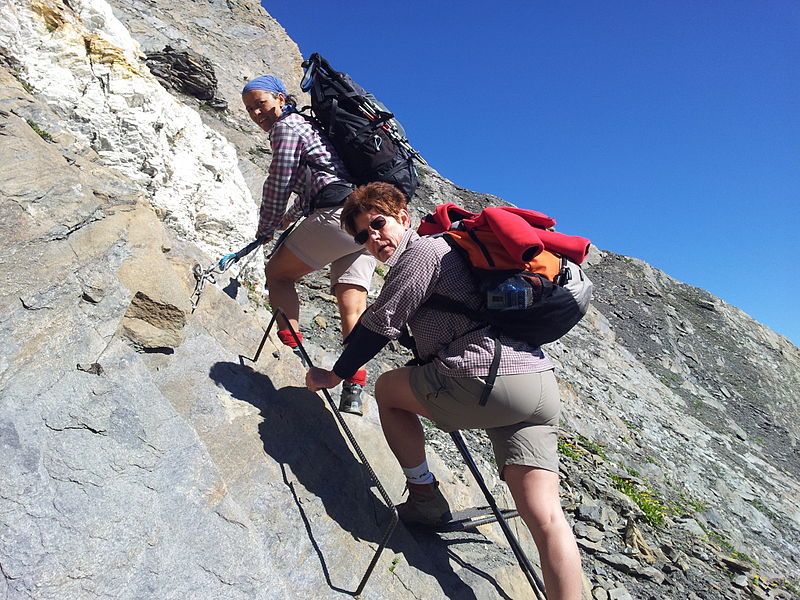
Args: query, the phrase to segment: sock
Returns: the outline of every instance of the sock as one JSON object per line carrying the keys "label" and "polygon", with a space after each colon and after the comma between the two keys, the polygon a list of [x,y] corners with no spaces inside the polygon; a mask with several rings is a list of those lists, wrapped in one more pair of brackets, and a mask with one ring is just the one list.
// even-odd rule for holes
{"label": "sock", "polygon": [[346,379],[345,382],[351,383],[358,384],[365,387],[367,377],[367,373],[366,369],[360,369],[351,377]]}
{"label": "sock", "polygon": [[[285,345],[293,349],[298,347],[298,344],[291,332],[292,331],[288,330],[279,330],[277,334],[281,342]],[[302,342],[303,338],[302,332],[297,332],[298,339]]]}
{"label": "sock", "polygon": [[409,484],[414,485],[425,485],[433,483],[435,479],[433,475],[429,470],[427,460],[424,460],[420,465],[410,468],[402,468]]}

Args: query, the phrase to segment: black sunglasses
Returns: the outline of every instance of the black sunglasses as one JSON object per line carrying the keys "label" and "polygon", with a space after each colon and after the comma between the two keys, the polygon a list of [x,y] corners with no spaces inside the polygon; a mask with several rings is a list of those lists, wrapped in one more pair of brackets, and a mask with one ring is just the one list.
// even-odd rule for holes
{"label": "black sunglasses", "polygon": [[[386,224],[386,218],[382,216],[378,216],[369,222],[369,228],[379,232]],[[369,229],[364,229],[353,236],[354,242],[360,245],[364,245],[369,238]]]}

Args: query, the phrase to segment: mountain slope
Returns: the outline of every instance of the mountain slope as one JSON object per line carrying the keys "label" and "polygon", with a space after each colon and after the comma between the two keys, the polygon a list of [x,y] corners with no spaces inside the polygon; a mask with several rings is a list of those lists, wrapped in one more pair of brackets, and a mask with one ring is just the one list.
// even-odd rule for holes
{"label": "mountain slope", "polygon": [[[270,318],[259,298],[260,256],[255,252],[239,281],[234,270],[204,288],[197,310],[192,312],[193,271],[248,243],[255,227],[256,199],[269,157],[267,138],[247,118],[237,96],[244,79],[271,71],[298,89],[300,55],[281,27],[257,5],[244,2],[158,2],[14,0],[0,10],[0,229],[3,233],[0,386],[0,563],[0,598],[177,597],[232,598],[339,597],[339,588],[353,590],[385,527],[386,511],[319,398],[302,390],[302,368],[271,339],[258,363],[250,361]],[[595,249],[586,268],[597,292],[587,319],[546,351],[555,360],[564,398],[562,454],[563,501],[583,551],[588,593],[598,598],[709,598],[798,597],[800,537],[799,426],[800,352],[794,345],[708,293],[676,281],[638,260]],[[365,591],[366,598],[527,597],[530,593],[497,529],[440,538],[399,527]],[[335,308],[322,275],[301,285],[309,351],[316,364],[329,365],[340,349]],[[427,431],[437,472],[460,507],[478,504],[482,499],[447,438],[433,428]],[[380,435],[374,409],[363,419],[347,419],[391,496],[399,502],[403,479]],[[472,209],[502,200],[457,187],[427,168],[412,211],[419,217],[439,202],[454,201]],[[468,431],[466,437],[498,496],[509,501],[493,473],[482,434]],[[401,349],[392,345],[369,365],[373,375],[406,359]],[[150,71],[154,55],[174,57],[173,70]],[[201,85],[184,87],[181,76]]]}

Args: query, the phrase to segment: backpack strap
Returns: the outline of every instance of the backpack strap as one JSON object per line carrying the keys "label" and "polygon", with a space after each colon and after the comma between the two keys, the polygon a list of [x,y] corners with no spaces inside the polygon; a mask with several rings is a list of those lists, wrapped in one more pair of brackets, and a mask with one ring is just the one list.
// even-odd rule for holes
{"label": "backpack strap", "polygon": [[493,332],[492,336],[494,343],[494,354],[489,373],[484,386],[479,403],[480,406],[485,406],[492,391],[497,375],[499,368],[502,352],[502,347],[497,335]]}

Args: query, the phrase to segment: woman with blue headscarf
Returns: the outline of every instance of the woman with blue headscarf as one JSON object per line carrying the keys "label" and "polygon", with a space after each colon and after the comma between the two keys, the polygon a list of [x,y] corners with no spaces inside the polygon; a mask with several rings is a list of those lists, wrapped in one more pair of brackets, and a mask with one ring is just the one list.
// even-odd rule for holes
{"label": "woman with blue headscarf", "polygon": [[[294,284],[305,275],[329,265],[332,293],[337,297],[343,337],[348,335],[365,309],[376,261],[340,227],[340,216],[343,202],[355,187],[348,182],[349,174],[326,137],[296,110],[296,103],[281,80],[271,74],[250,80],[242,89],[242,100],[251,120],[270,135],[272,159],[263,189],[257,237],[271,239],[277,229],[282,229],[303,215],[307,216],[291,233],[266,265],[266,275],[270,304],[283,310],[295,331],[299,332],[299,301]],[[340,411],[362,415],[361,391],[366,382],[366,370],[361,369],[343,384]],[[296,343],[285,323],[281,323],[282,328],[278,333],[282,342],[294,349]],[[289,206],[291,193],[297,195]]]}

